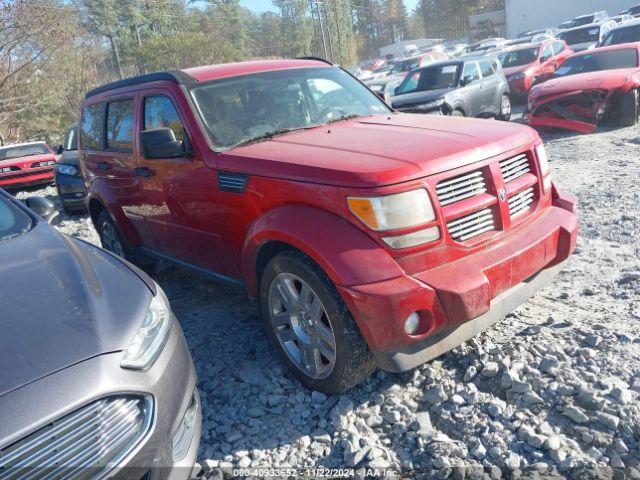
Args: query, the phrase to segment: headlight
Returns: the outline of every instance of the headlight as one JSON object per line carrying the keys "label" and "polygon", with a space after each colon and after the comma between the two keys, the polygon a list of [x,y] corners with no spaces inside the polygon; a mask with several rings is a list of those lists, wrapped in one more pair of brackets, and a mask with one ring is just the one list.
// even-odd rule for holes
{"label": "headlight", "polygon": [[522,72],[515,74],[508,77],[508,81],[515,81],[523,79],[527,75],[523,72]]}
{"label": "headlight", "polygon": [[172,319],[170,307],[165,295],[161,288],[156,284],[156,295],[153,297],[146,315],[140,327],[125,352],[120,364],[122,368],[137,369],[139,370],[148,368],[156,359],[163,347],[171,328],[171,319]]}
{"label": "headlight", "polygon": [[551,173],[547,155],[546,150],[543,144],[538,144],[535,148],[541,175],[543,182],[543,191],[548,192],[551,187]]}
{"label": "headlight", "polygon": [[426,189],[419,189],[391,195],[378,197],[347,197],[348,209],[369,228],[376,231],[392,230],[417,226],[427,223],[435,219],[435,213]]}
{"label": "headlight", "polygon": [[416,106],[415,108],[422,110],[430,110],[441,107],[445,102],[444,98],[442,97],[435,100],[430,101]]}
{"label": "headlight", "polygon": [[62,164],[57,164],[56,169],[59,173],[67,175],[74,176],[78,174],[78,171],[74,166]]}

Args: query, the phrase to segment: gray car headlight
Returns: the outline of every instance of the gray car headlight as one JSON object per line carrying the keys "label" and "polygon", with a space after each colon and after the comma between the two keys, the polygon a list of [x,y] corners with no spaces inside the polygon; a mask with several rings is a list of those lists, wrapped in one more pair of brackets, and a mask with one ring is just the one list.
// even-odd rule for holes
{"label": "gray car headlight", "polygon": [[438,99],[431,101],[425,103],[417,106],[416,108],[419,109],[424,110],[428,110],[436,108],[441,107],[445,102],[444,98],[438,98]]}
{"label": "gray car headlight", "polygon": [[146,316],[125,352],[120,364],[122,368],[135,369],[141,370],[149,367],[155,360],[161,351],[171,329],[172,316],[168,300],[160,287],[156,283],[156,294],[153,298],[149,306]]}
{"label": "gray car headlight", "polygon": [[78,174],[78,171],[74,166],[70,165],[60,164],[56,164],[56,169],[59,173],[67,175],[74,176]]}

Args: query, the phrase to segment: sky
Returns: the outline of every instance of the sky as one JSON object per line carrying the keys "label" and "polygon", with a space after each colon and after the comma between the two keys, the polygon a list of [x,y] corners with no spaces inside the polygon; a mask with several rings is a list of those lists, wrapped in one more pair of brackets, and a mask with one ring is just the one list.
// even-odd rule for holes
{"label": "sky", "polygon": [[[245,7],[257,13],[261,13],[267,11],[276,11],[275,7],[272,5],[271,0],[240,0],[240,4]],[[418,2],[418,0],[403,0],[406,6],[409,13],[414,9]]]}

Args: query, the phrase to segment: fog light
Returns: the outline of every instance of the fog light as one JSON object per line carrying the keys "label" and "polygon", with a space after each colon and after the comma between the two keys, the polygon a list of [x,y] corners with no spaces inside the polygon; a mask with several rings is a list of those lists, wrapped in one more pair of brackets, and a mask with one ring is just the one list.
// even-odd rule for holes
{"label": "fog light", "polygon": [[409,335],[413,335],[417,332],[420,325],[420,317],[418,312],[414,312],[408,316],[405,322],[404,328],[406,333]]}
{"label": "fog light", "polygon": [[196,426],[197,412],[197,389],[193,395],[191,401],[179,426],[172,440],[172,453],[173,461],[176,462],[181,460],[186,456],[192,441]]}
{"label": "fog light", "polygon": [[440,238],[439,227],[432,227],[427,229],[417,231],[412,233],[395,236],[386,237],[382,237],[382,240],[393,249],[399,249],[408,248],[432,242]]}

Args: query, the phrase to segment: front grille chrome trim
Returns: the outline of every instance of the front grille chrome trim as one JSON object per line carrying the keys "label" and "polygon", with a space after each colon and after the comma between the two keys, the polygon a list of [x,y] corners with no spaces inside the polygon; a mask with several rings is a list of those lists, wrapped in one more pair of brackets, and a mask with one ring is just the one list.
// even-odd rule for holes
{"label": "front grille chrome trim", "polygon": [[512,219],[517,217],[529,211],[534,201],[535,197],[533,186],[511,197],[508,202],[509,206],[509,212]]}
{"label": "front grille chrome trim", "polygon": [[481,194],[487,192],[487,186],[482,171],[478,170],[449,179],[438,182],[436,186],[436,191],[440,204],[443,206],[449,205],[465,199],[473,197]]}
{"label": "front grille chrome trim", "polygon": [[459,241],[464,241],[479,235],[495,229],[495,221],[491,207],[464,216],[454,220],[447,222],[447,228],[452,239]]}
{"label": "front grille chrome trim", "polygon": [[531,171],[529,161],[526,154],[522,154],[517,156],[506,159],[499,162],[499,163],[503,178],[505,184],[523,176]]}

